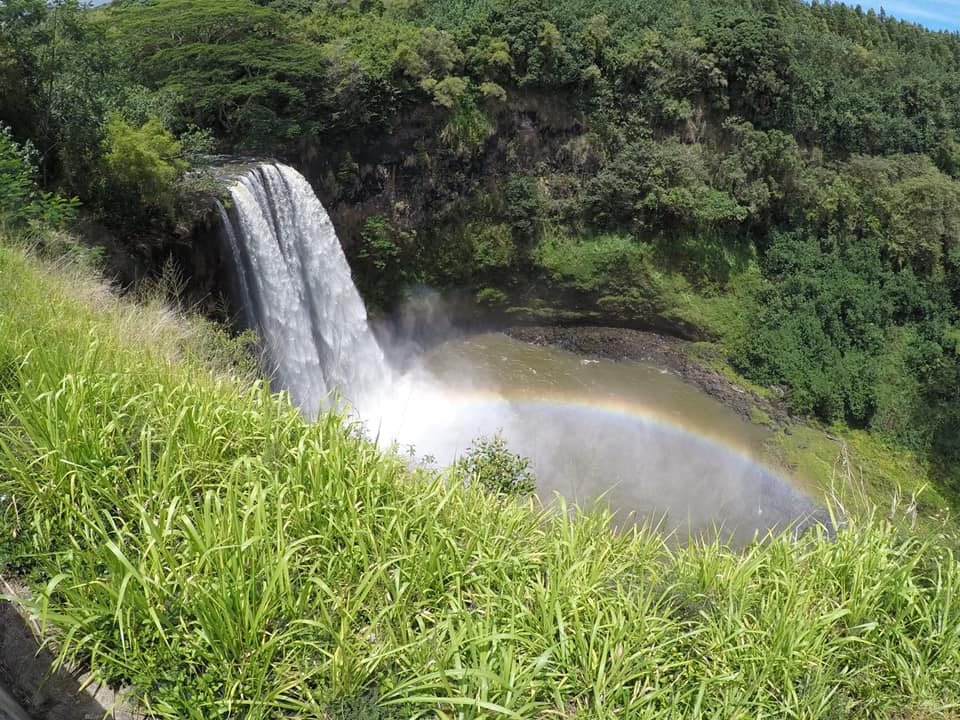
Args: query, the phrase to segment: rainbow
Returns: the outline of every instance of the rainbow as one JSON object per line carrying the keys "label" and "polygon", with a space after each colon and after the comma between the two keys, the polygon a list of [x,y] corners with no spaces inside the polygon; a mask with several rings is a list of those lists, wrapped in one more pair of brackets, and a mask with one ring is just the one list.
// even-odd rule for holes
{"label": "rainbow", "polygon": [[[744,462],[755,465],[772,474],[780,475],[757,456],[763,440],[771,433],[759,426],[749,426],[754,442],[744,441],[746,422],[731,413],[731,424],[739,424],[738,432],[719,432],[703,423],[696,423],[669,409],[631,401],[612,396],[602,396],[595,393],[553,392],[547,394],[513,388],[506,392],[497,392],[487,389],[457,389],[447,387],[443,394],[450,411],[475,416],[486,411],[499,409],[504,412],[518,408],[537,408],[545,410],[563,410],[618,419],[639,424],[665,433],[737,456]],[[446,422],[455,419],[447,417]]]}
{"label": "rainbow", "polygon": [[[511,450],[531,459],[543,500],[560,495],[573,502],[591,504],[599,499],[612,508],[646,517],[682,516],[689,527],[708,528],[718,523],[760,531],[783,526],[817,511],[812,500],[797,486],[760,460],[760,448],[770,432],[750,424],[712,400],[700,404],[685,397],[686,388],[647,393],[644,386],[613,376],[614,386],[580,381],[575,369],[539,373],[528,365],[519,375],[474,365],[462,374],[408,376],[384,389],[384,406],[360,416],[379,419],[367,424],[381,440],[394,439],[403,448],[412,448],[416,455],[436,458],[442,466],[463,455],[477,437],[503,433]],[[495,378],[485,386],[484,377]]]}
{"label": "rainbow", "polygon": [[[756,448],[736,437],[739,433],[721,433],[706,426],[682,419],[678,413],[665,409],[613,397],[601,397],[595,394],[567,392],[545,395],[521,391],[513,391],[508,394],[501,394],[490,391],[477,390],[452,393],[452,397],[464,406],[472,405],[530,406],[548,408],[562,408],[591,413],[596,413],[638,422],[689,436],[697,440],[704,441],[741,455],[745,459],[757,462]],[[731,422],[744,422],[734,417]]]}

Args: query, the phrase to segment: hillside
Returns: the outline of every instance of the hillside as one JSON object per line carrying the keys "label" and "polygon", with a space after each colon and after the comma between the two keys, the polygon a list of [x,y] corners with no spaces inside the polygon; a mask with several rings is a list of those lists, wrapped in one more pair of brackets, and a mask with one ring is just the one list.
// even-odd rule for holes
{"label": "hillside", "polygon": [[[960,704],[960,570],[955,513],[960,494],[960,38],[836,4],[777,0],[470,0],[120,0],[92,9],[73,1],[11,0],[0,4],[0,578],[16,576],[36,593],[29,607],[60,656],[129,691],[149,717],[174,719],[603,718],[955,718]],[[369,309],[386,317],[426,284],[495,323],[598,324],[684,336],[682,363],[708,367],[736,393],[766,402],[744,412],[778,430],[769,441],[778,463],[831,484],[836,529],[768,537],[735,552],[721,541],[685,541],[605,515],[493,492],[451,470],[413,468],[408,457],[380,450],[336,412],[307,423],[286,397],[271,394],[254,363],[254,338],[208,319],[236,316],[225,300],[216,198],[227,198],[212,168],[242,156],[282,159],[302,170],[327,206]],[[206,319],[181,310],[203,297]]]}
{"label": "hillside", "polygon": [[712,542],[678,547],[651,528],[611,532],[609,516],[538,508],[407,467],[401,458],[380,453],[331,414],[308,424],[281,398],[209,367],[230,368],[230,342],[167,311],[120,302],[76,265],[44,263],[4,244],[0,259],[0,564],[32,580],[38,613],[66,656],[92,667],[100,678],[128,685],[152,718],[191,718],[628,717],[635,718],[764,717],[949,718],[960,697],[960,567],[954,558],[955,535],[906,535],[881,517],[853,519],[831,539],[825,533],[774,538],[739,553]]}

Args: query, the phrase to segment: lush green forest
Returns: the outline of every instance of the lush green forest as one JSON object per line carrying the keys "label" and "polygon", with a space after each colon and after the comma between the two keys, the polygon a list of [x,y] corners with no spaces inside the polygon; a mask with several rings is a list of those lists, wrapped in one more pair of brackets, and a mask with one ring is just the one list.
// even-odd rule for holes
{"label": "lush green forest", "polygon": [[649,326],[716,342],[740,374],[784,394],[795,411],[867,429],[925,457],[956,493],[960,484],[960,38],[836,4],[775,0],[624,1],[302,0],[195,2],[184,0],[119,0],[93,11],[68,1],[13,0],[0,7],[0,112],[5,224],[22,228],[79,214],[130,256],[156,259],[166,237],[188,232],[211,185],[199,167],[212,152],[281,157],[305,170],[330,208],[369,304],[388,309],[416,284],[468,289],[482,305],[520,317]]}

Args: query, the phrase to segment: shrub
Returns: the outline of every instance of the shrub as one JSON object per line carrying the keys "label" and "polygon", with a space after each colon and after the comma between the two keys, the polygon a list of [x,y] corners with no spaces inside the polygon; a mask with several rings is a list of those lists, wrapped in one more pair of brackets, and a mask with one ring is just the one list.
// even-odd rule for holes
{"label": "shrub", "polygon": [[108,120],[106,128],[105,153],[103,159],[103,174],[109,193],[113,195],[113,207],[121,208],[120,213],[134,219],[172,218],[176,210],[177,182],[187,168],[187,163],[181,159],[182,147],[157,118],[152,117],[139,128],[132,127],[115,113]]}
{"label": "shrub", "polygon": [[536,488],[535,476],[530,468],[530,460],[524,456],[511,452],[501,434],[496,434],[491,438],[482,436],[474,440],[465,454],[457,462],[454,467],[455,474],[467,484],[478,483],[488,492],[497,496],[518,497],[526,497],[532,494]]}
{"label": "shrub", "polygon": [[9,128],[0,124],[0,228],[17,230],[30,225],[62,226],[74,217],[79,201],[75,198],[66,199],[54,194],[41,192],[34,181],[34,150],[30,143],[22,145],[15,141]]}

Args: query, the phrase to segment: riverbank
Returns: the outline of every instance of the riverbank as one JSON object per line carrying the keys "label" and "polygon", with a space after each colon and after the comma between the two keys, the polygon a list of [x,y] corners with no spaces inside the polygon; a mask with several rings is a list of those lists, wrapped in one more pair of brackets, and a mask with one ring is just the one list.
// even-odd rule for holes
{"label": "riverbank", "polygon": [[803,421],[790,415],[785,406],[741,385],[693,356],[694,342],[646,331],[609,327],[581,326],[516,326],[503,331],[514,339],[538,345],[550,345],[588,357],[646,362],[668,370],[753,422],[760,418],[773,429],[789,429],[791,423]]}

